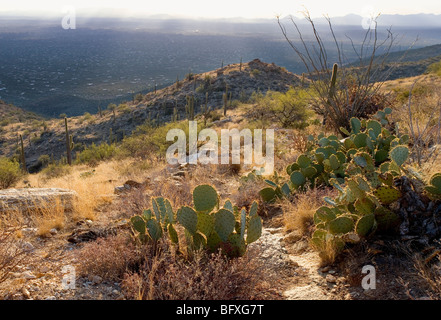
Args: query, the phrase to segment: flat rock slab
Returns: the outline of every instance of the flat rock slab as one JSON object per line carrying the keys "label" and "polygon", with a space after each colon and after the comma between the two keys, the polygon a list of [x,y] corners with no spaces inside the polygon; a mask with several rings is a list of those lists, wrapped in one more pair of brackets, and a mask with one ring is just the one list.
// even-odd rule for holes
{"label": "flat rock slab", "polygon": [[10,189],[0,190],[0,212],[12,211],[29,212],[40,210],[45,210],[53,208],[56,209],[60,207],[63,207],[65,211],[71,211],[73,208],[73,202],[77,195],[75,191],[67,189],[53,188],[24,188],[20,189]]}

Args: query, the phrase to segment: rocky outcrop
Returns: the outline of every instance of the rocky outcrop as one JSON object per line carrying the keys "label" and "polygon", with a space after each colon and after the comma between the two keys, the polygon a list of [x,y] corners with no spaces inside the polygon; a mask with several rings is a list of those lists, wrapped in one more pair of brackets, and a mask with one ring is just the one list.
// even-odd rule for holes
{"label": "rocky outcrop", "polygon": [[22,189],[12,189],[0,190],[0,214],[2,213],[11,211],[26,212],[30,213],[45,210],[57,209],[62,208],[66,211],[71,211],[74,205],[74,201],[77,196],[76,192],[68,189],[52,188],[24,188]]}

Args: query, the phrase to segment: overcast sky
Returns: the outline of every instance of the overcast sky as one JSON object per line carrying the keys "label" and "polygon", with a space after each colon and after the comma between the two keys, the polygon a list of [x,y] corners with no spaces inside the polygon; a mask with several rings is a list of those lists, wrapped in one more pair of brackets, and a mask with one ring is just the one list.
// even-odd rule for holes
{"label": "overcast sky", "polygon": [[381,0],[365,1],[343,0],[304,0],[298,1],[294,0],[224,0],[220,1],[202,0],[97,0],[0,0],[0,13],[25,14],[34,14],[42,16],[48,14],[61,16],[66,6],[73,6],[79,13],[86,11],[93,15],[102,15],[113,11],[117,15],[126,16],[144,14],[160,14],[177,15],[189,17],[222,18],[240,17],[245,18],[273,18],[277,15],[285,16],[291,14],[299,17],[306,7],[314,18],[326,14],[330,16],[342,16],[352,13],[364,16],[372,13],[393,14],[405,14],[428,13],[441,14],[441,6],[438,0]]}

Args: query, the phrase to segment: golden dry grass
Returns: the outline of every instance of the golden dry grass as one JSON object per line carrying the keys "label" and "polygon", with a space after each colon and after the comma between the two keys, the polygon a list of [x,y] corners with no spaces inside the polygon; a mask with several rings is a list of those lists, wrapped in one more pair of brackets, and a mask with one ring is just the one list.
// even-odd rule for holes
{"label": "golden dry grass", "polygon": [[[101,163],[93,169],[83,165],[73,166],[68,174],[60,177],[48,179],[41,173],[29,175],[25,178],[28,184],[33,187],[44,188],[63,188],[72,190],[76,192],[78,196],[74,204],[74,208],[72,216],[73,220],[87,219],[94,220],[96,217],[96,209],[103,205],[111,203],[114,196],[114,187],[123,184],[126,180],[133,179],[141,182],[146,178],[147,173],[141,170],[143,169],[133,165],[129,160],[122,161],[111,161]],[[42,212],[47,211],[47,218],[54,216],[54,213],[42,207]],[[22,180],[16,187],[26,187],[25,183]],[[131,167],[133,169],[129,172],[122,170],[127,167]],[[56,224],[60,227],[60,222]],[[43,218],[40,223],[45,220]]]}

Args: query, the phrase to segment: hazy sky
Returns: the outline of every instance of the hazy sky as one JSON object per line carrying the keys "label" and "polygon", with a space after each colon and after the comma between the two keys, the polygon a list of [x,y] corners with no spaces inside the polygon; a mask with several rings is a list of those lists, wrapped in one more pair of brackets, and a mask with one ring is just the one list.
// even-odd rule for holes
{"label": "hazy sky", "polygon": [[84,9],[96,15],[100,15],[111,10],[117,14],[121,14],[126,16],[143,13],[148,14],[165,14],[198,17],[215,18],[229,18],[233,17],[254,18],[273,18],[277,15],[285,16],[290,14],[299,16],[306,6],[313,18],[325,14],[332,16],[341,16],[351,13],[362,15],[373,13],[394,14],[432,13],[441,14],[441,6],[438,0],[377,0],[369,1],[339,0],[263,0],[224,0],[220,1],[202,0],[69,0],[0,0],[0,12],[21,13],[34,13],[38,15],[44,15],[48,13],[62,16],[63,10],[66,6],[72,6],[80,13]]}

